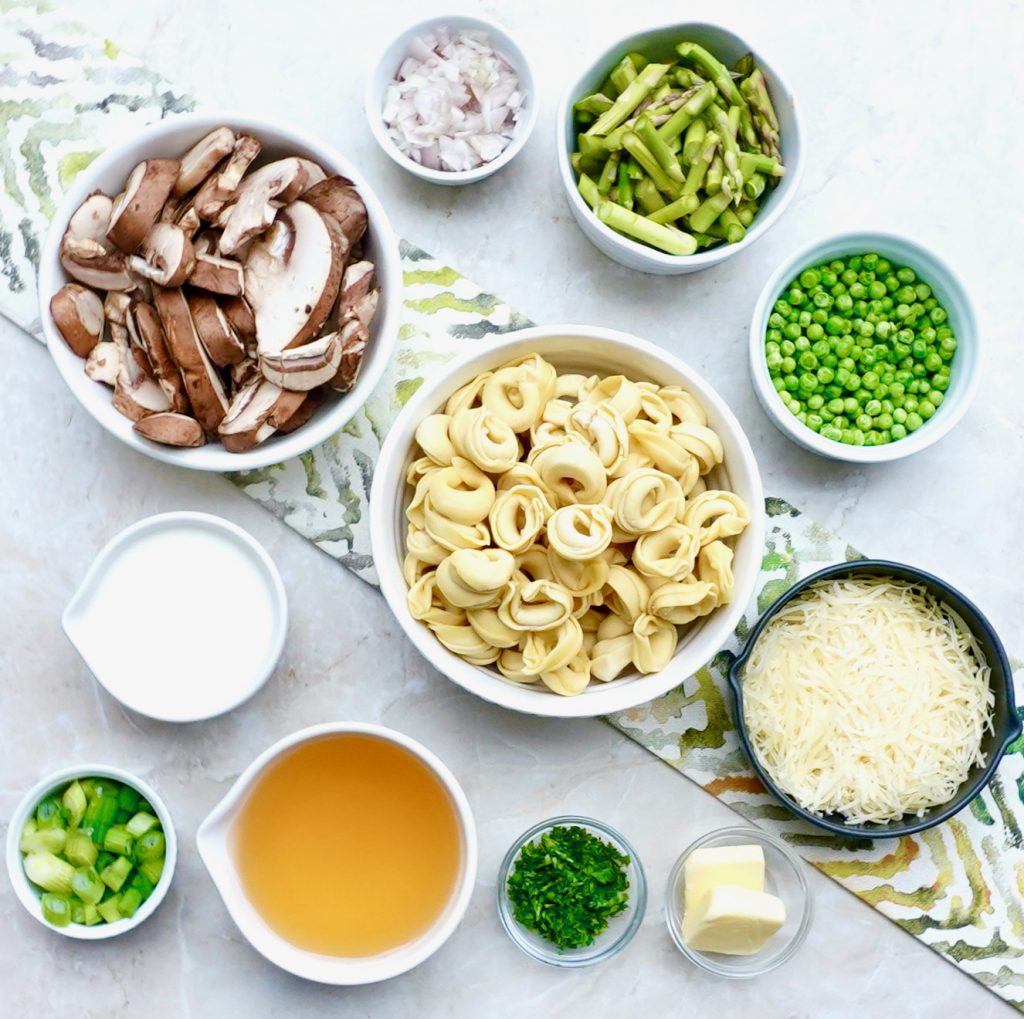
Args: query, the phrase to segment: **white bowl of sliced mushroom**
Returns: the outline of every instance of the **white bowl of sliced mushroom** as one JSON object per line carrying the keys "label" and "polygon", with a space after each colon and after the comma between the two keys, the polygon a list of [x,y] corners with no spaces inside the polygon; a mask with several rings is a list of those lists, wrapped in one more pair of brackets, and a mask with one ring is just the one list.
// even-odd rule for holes
{"label": "white bowl of sliced mushroom", "polygon": [[56,214],[42,254],[39,276],[45,338],[57,368],[81,404],[102,426],[130,446],[154,458],[201,470],[241,470],[265,466],[302,453],[334,434],[354,416],[381,377],[397,335],[402,274],[397,243],[380,202],[358,172],[330,146],[295,130],[254,118],[197,113],[156,124],[100,157],[79,175]]}

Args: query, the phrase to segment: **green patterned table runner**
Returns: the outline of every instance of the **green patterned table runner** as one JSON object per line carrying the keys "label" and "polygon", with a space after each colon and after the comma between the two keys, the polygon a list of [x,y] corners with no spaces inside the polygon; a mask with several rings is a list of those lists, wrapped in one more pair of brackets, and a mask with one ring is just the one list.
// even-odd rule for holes
{"label": "green patterned table runner", "polygon": [[[830,563],[858,557],[857,551],[781,499],[767,499],[767,541],[758,595],[730,644],[714,661],[665,697],[606,720],[753,822],[781,834],[812,864],[1018,1008],[1024,1011],[1024,746],[1012,746],[990,787],[956,818],[920,836],[866,843],[826,835],[792,817],[758,784],[738,744],[723,670],[759,612],[800,577]],[[39,244],[63,187],[102,149],[140,124],[193,108],[193,101],[108,40],[38,4],[0,0],[0,169],[0,312],[33,334],[40,334],[35,278]],[[403,242],[404,308],[397,350],[380,385],[345,430],[302,457],[264,470],[228,475],[232,483],[369,583],[375,582],[365,510],[378,445],[391,420],[430,370],[477,340],[530,324],[506,304],[418,248]]]}

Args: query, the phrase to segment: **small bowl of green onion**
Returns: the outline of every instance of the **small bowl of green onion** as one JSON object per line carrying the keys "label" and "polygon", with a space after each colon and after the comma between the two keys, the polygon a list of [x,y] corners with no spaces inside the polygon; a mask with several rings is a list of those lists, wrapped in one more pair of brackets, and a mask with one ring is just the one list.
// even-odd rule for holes
{"label": "small bowl of green onion", "polygon": [[749,356],[754,392],[776,427],[799,445],[826,458],[859,463],[888,462],[919,452],[939,440],[959,422],[975,395],[980,377],[980,338],[972,304],[963,282],[950,266],[922,245],[902,236],[876,231],[855,231],[828,236],[802,248],[780,264],[765,285],[755,307],[750,327]]}
{"label": "small bowl of green onion", "polygon": [[17,896],[28,912],[47,927],[67,937],[85,940],[103,940],[131,930],[151,915],[163,899],[172,880],[177,852],[175,831],[166,805],[149,785],[117,767],[89,764],[60,770],[37,783],[24,796],[10,821],[6,849],[8,873]]}
{"label": "small bowl of green onion", "polygon": [[575,968],[597,964],[617,954],[633,939],[642,922],[646,908],[647,892],[645,874],[634,849],[620,833],[598,820],[571,815],[557,817],[538,823],[515,840],[503,859],[498,876],[498,912],[503,927],[517,947],[532,958],[556,967]]}

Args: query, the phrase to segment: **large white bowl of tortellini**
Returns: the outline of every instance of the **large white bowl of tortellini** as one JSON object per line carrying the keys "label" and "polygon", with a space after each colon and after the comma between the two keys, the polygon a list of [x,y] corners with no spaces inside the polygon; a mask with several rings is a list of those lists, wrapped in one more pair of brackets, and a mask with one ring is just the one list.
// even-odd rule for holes
{"label": "large white bowl of tortellini", "polygon": [[420,386],[388,433],[374,476],[370,510],[374,559],[383,592],[394,614],[416,647],[439,671],[466,689],[496,704],[536,715],[587,717],[623,710],[664,694],[706,664],[728,639],[753,594],[763,550],[763,494],[756,460],[739,423],[718,394],[691,368],[654,345],[620,332],[585,325],[522,329],[460,358]]}

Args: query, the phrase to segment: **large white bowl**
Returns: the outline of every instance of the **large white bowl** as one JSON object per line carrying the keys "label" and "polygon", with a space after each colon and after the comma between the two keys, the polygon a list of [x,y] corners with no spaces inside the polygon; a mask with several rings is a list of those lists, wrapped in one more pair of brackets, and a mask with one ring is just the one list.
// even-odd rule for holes
{"label": "large white bowl", "polygon": [[[927,448],[948,433],[961,420],[977,392],[981,368],[981,339],[970,297],[962,280],[948,264],[926,248],[909,238],[881,231],[854,231],[831,235],[804,246],[779,265],[764,286],[753,311],[749,336],[749,359],[753,387],[762,406],[776,427],[800,446],[827,458],[858,463],[878,463],[901,459]],[[935,414],[916,431],[899,440],[880,446],[855,446],[827,439],[801,423],[782,403],[770,380],[764,348],[768,317],[786,285],[804,269],[827,259],[874,252],[897,264],[909,266],[929,286],[946,311],[958,345],[951,364],[950,386]]]}
{"label": "large white bowl", "polygon": [[[155,459],[194,469],[216,471],[247,470],[267,466],[301,454],[339,431],[364,403],[383,373],[396,339],[400,316],[402,280],[398,245],[382,205],[362,175],[330,145],[290,127],[256,117],[206,112],[173,118],[150,125],[104,153],[78,175],[55,214],[41,254],[39,273],[39,292],[44,335],[55,364],[75,397],[99,424],[125,444]],[[66,344],[51,321],[48,309],[50,298],[69,278],[59,262],[59,244],[70,217],[87,196],[97,189],[116,196],[133,167],[144,158],[177,157],[212,129],[223,124],[258,137],[264,145],[258,164],[294,154],[313,159],[329,172],[344,175],[354,182],[367,208],[369,228],[364,242],[368,259],[373,260],[382,291],[378,311],[371,326],[371,341],[355,387],[345,395],[331,394],[309,423],[290,434],[275,436],[249,452],[232,454],[213,441],[200,448],[180,449],[151,442],[134,431],[131,422],[112,407],[110,389],[84,375],[84,362]]]}
{"label": "large white bowl", "polygon": [[[654,345],[624,333],[593,326],[557,325],[527,329],[508,335],[446,366],[446,370],[425,381],[394,422],[380,453],[372,487],[370,511],[373,556],[383,592],[400,625],[426,659],[452,681],[488,701],[526,713],[559,717],[591,717],[630,708],[666,693],[707,663],[728,639],[753,594],[763,552],[764,522],[762,485],[755,457],[741,426],[717,392],[692,368]],[[660,385],[682,385],[697,397],[724,446],[724,464],[709,475],[711,482],[739,494],[751,510],[751,525],[733,541],[735,589],[731,603],[689,626],[681,635],[675,656],[667,668],[651,675],[631,674],[608,683],[593,682],[576,697],[559,696],[540,684],[519,684],[504,679],[494,668],[475,666],[446,649],[423,623],[412,617],[406,601],[407,587],[402,572],[406,530],[404,511],[410,497],[405,484],[406,469],[412,460],[415,429],[423,418],[440,410],[452,393],[480,373],[536,351],[560,371],[607,375],[622,374],[636,380],[650,380]]]}
{"label": "large white bowl", "polygon": [[[474,183],[492,175],[510,162],[525,145],[536,123],[538,107],[533,74],[527,58],[514,39],[496,23],[477,16],[455,15],[441,15],[428,18],[406,29],[387,46],[367,82],[364,97],[365,112],[371,131],[384,153],[402,168],[420,179],[440,185],[455,186]],[[451,171],[433,169],[417,162],[400,150],[390,136],[382,115],[385,93],[406,56],[414,39],[443,27],[454,31],[473,30],[486,32],[494,48],[505,56],[517,72],[521,91],[525,93],[524,105],[510,143],[495,159],[471,170]]]}
{"label": "large white bowl", "polygon": [[[778,220],[796,192],[803,170],[801,133],[795,97],[776,70],[767,63],[761,53],[730,30],[707,22],[685,22],[653,28],[624,37],[609,46],[563,93],[556,121],[556,148],[559,174],[572,215],[587,238],[607,256],[633,270],[660,275],[686,274],[716,265],[748,248]],[[618,61],[628,52],[638,52],[649,58],[675,59],[675,45],[683,40],[697,42],[729,66],[750,51],[764,74],[780,124],[780,145],[786,173],[768,195],[742,241],[734,244],[724,244],[686,256],[669,255],[624,236],[600,221],[580,195],[570,157],[576,147],[573,107],[575,102],[597,90]]]}
{"label": "large white bowl", "polygon": [[[377,725],[352,722],[318,724],[291,734],[264,751],[245,769],[225,796],[200,825],[196,835],[197,849],[230,915],[250,944],[271,962],[303,978],[333,985],[352,985],[376,982],[397,976],[424,961],[444,944],[459,924],[471,898],[477,871],[477,837],[471,808],[456,778],[438,757],[420,743],[395,730]],[[233,823],[250,790],[272,762],[299,745],[335,734],[360,733],[396,744],[420,759],[443,784],[455,810],[462,841],[462,867],[450,900],[432,926],[412,942],[386,952],[362,957],[329,956],[299,948],[273,930],[250,902],[241,882],[233,854]],[[409,845],[408,851],[413,854],[417,847]]]}
{"label": "large white bowl", "polygon": [[[171,815],[166,805],[152,787],[134,775],[118,767],[87,763],[79,766],[65,767],[42,779],[27,792],[17,806],[9,822],[6,845],[6,859],[8,874],[17,898],[29,913],[47,928],[63,936],[79,940],[103,940],[117,936],[137,927],[153,914],[165,897],[174,875],[177,855],[177,839]],[[24,857],[19,848],[21,831],[41,800],[76,779],[92,776],[111,779],[131,787],[151,804],[161,824],[166,844],[164,869],[153,891],[132,917],[91,926],[73,923],[63,927],[55,927],[43,917],[40,904],[41,891],[29,881],[24,869]]]}

